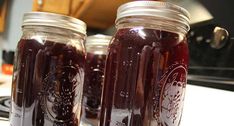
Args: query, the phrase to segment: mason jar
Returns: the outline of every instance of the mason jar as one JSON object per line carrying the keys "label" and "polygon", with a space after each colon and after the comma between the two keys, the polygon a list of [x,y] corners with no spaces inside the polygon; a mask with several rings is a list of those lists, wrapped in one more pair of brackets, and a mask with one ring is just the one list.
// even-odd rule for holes
{"label": "mason jar", "polygon": [[10,125],[13,126],[77,126],[80,120],[81,104],[84,77],[85,57],[85,51],[83,42],[86,36],[86,24],[80,20],[67,16],[42,12],[32,12],[24,14],[22,28],[23,33],[21,38],[17,45],[14,65],[14,69],[12,87],[12,98],[10,114]]}
{"label": "mason jar", "polygon": [[82,110],[81,125],[84,126],[98,126],[98,125],[100,118],[101,103],[103,87],[104,70],[105,66],[106,58],[107,51],[111,36],[110,36],[99,34],[96,35],[88,36],[86,42],[85,41],[86,55],[85,76],[84,82],[83,99],[82,106]]}
{"label": "mason jar", "polygon": [[179,126],[181,118],[185,93],[185,89],[187,81],[187,76],[189,56],[187,41],[186,35],[190,27],[189,24],[189,13],[184,9],[176,5],[167,2],[149,1],[137,1],[124,4],[118,8],[116,23],[117,32],[116,32],[111,41],[107,57],[104,84],[104,88],[100,126]]}

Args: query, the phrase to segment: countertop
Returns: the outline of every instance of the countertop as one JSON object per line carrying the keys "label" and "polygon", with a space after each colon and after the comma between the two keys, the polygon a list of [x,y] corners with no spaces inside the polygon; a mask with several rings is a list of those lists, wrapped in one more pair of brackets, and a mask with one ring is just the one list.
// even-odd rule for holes
{"label": "countertop", "polygon": [[181,126],[234,126],[234,121],[233,117],[234,111],[234,92],[217,89],[215,89],[204,87],[199,86],[187,85],[183,114],[182,120],[181,122]]}
{"label": "countertop", "polygon": [[[183,114],[182,120],[180,126],[234,126],[234,121],[233,117],[234,111],[234,92],[217,89],[191,85],[188,84],[187,86],[185,100]],[[4,80],[4,83],[0,84],[0,96],[9,96],[11,91],[10,87],[11,85],[11,77],[9,76],[4,75],[0,75],[0,79]],[[9,126],[9,122],[5,121],[0,121],[0,126]]]}

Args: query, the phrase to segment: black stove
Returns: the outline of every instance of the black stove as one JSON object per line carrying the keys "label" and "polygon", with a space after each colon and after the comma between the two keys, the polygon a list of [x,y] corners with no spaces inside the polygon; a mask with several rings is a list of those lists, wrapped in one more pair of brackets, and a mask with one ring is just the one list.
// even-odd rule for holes
{"label": "black stove", "polygon": [[196,26],[192,27],[188,35],[188,39],[190,54],[190,60],[188,82],[190,84],[204,86],[214,88],[227,90],[234,91],[234,38],[232,34],[228,33],[228,31],[220,26],[216,24],[206,24],[208,25]]}
{"label": "black stove", "polygon": [[0,98],[0,114],[1,120],[8,120],[9,117],[9,113],[11,100],[10,96],[4,96],[6,97],[2,96]]}

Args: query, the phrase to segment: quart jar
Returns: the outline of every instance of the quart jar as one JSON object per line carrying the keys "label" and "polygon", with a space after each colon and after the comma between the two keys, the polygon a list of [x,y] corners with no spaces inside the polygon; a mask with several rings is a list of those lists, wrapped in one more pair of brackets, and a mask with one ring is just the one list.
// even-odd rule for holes
{"label": "quart jar", "polygon": [[110,43],[107,57],[104,84],[104,92],[102,104],[102,108],[100,126],[179,126],[181,118],[186,85],[187,81],[187,74],[189,55],[186,35],[189,29],[189,15],[186,10],[176,5],[167,2],[147,1],[136,1],[134,2],[126,3],[118,8],[116,23],[117,31]]}
{"label": "quart jar", "polygon": [[98,34],[96,35],[88,36],[85,45],[87,54],[86,55],[85,75],[84,84],[83,97],[82,108],[82,112],[81,125],[84,126],[98,126],[100,119],[101,99],[103,87],[104,71],[108,46],[111,38],[111,36],[110,36]]}
{"label": "quart jar", "polygon": [[85,51],[83,41],[85,40],[86,32],[86,24],[80,20],[70,17],[56,14],[41,12],[32,12],[24,14],[22,28],[23,34],[17,46],[15,58],[13,79],[12,86],[12,103],[10,113],[10,125],[13,126],[78,126],[80,120],[81,104],[84,77],[85,57]]}

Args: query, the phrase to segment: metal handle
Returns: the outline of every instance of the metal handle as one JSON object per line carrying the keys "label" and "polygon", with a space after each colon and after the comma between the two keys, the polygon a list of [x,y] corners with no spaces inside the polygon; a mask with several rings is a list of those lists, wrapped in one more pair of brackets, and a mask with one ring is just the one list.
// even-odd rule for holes
{"label": "metal handle", "polygon": [[212,40],[210,44],[212,48],[219,49],[223,48],[227,43],[229,38],[229,34],[227,30],[223,28],[219,27],[215,27],[214,32],[213,30],[213,35]]}
{"label": "metal handle", "polygon": [[42,9],[44,1],[42,0],[37,0],[38,5],[39,7],[39,11]]}

